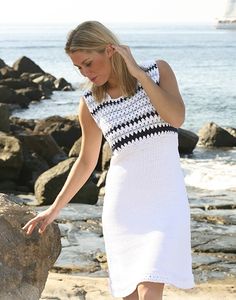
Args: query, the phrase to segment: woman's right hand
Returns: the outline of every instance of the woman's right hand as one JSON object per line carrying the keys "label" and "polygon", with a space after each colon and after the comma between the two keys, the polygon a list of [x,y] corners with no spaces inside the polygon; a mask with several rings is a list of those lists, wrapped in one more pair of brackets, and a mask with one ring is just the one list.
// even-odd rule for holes
{"label": "woman's right hand", "polygon": [[29,235],[33,232],[34,228],[39,224],[40,227],[39,228],[38,233],[41,234],[45,231],[46,227],[55,220],[59,213],[59,210],[55,209],[54,207],[50,206],[49,208],[41,212],[36,216],[27,222],[22,229],[27,231],[25,232]]}

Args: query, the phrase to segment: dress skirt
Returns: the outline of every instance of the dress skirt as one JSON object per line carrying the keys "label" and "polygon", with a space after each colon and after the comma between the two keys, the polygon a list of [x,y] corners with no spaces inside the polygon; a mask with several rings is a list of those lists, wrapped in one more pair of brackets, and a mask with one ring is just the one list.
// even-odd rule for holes
{"label": "dress skirt", "polygon": [[102,218],[103,233],[108,266],[108,284],[110,291],[114,297],[125,297],[132,293],[140,282],[145,281],[158,282],[173,285],[179,288],[187,289],[195,286],[192,270],[190,215],[190,208],[186,191],[183,172],[181,168],[178,147],[178,133],[168,132],[135,141],[129,144],[120,151],[113,153],[106,179]]}

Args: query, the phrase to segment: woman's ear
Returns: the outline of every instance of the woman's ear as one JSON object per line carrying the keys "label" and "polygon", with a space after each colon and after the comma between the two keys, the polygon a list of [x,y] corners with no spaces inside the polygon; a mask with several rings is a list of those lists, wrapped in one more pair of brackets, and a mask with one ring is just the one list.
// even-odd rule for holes
{"label": "woman's ear", "polygon": [[113,56],[112,55],[114,54],[114,49],[111,44],[108,44],[106,47],[106,52],[109,58]]}

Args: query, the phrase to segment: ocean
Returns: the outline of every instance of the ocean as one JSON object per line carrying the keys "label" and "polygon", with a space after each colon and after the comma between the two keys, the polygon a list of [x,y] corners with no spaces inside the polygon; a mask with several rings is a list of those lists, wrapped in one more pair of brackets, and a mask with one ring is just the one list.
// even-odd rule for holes
{"label": "ocean", "polygon": [[[150,24],[106,24],[119,38],[122,43],[129,45],[137,62],[152,59],[162,59],[167,61],[174,71],[186,106],[186,118],[182,128],[198,133],[199,129],[206,123],[213,121],[222,127],[236,127],[236,31],[216,30],[213,24]],[[83,79],[64,51],[67,33],[78,24],[33,24],[29,25],[9,24],[0,24],[0,56],[9,66],[22,56],[27,56],[40,66],[44,71],[50,73],[58,78],[63,77],[77,89],[72,92],[54,92],[51,98],[31,105],[28,109],[20,109],[13,111],[12,115],[24,118],[44,118],[55,114],[63,116],[75,114],[77,110],[81,91],[79,87]],[[190,195],[211,195],[215,196],[225,194],[226,198],[235,199],[236,189],[236,148],[222,149],[206,149],[197,147],[192,155],[180,157],[185,178],[185,182]]]}

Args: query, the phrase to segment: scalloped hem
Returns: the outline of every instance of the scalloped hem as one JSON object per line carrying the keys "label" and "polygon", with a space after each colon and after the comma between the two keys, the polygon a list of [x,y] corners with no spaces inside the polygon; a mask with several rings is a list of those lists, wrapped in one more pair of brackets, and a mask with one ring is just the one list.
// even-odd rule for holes
{"label": "scalloped hem", "polygon": [[137,285],[141,282],[145,281],[150,282],[157,282],[166,284],[182,289],[191,289],[195,287],[195,283],[193,278],[193,280],[185,281],[180,281],[169,278],[171,277],[159,276],[154,276],[150,275],[148,276],[144,276],[131,282],[127,288],[116,290],[113,289],[112,286],[110,279],[108,277],[108,285],[110,292],[111,293],[113,297],[126,297],[133,293],[137,287]]}

